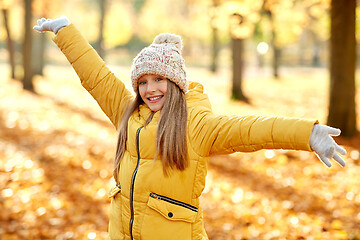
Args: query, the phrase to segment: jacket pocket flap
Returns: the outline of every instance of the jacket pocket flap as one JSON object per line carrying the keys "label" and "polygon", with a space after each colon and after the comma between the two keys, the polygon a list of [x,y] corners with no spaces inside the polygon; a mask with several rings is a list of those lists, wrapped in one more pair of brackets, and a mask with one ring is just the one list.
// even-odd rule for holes
{"label": "jacket pocket flap", "polygon": [[108,193],[108,197],[111,198],[113,197],[120,192],[121,192],[121,188],[120,188],[116,185],[114,185],[110,190]]}
{"label": "jacket pocket flap", "polygon": [[191,223],[195,222],[196,216],[197,216],[197,212],[181,206],[174,204],[158,199],[150,197],[147,205],[151,208],[159,213],[164,217],[169,220],[176,221],[183,221]]}

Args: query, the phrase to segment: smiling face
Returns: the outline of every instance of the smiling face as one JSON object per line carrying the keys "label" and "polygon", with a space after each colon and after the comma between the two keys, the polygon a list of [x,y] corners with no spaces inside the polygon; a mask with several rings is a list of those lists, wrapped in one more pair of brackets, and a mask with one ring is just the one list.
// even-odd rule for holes
{"label": "smiling face", "polygon": [[168,80],[165,78],[159,75],[151,74],[147,74],[138,79],[138,90],[140,95],[142,99],[147,105],[150,109],[150,110],[155,112],[161,110],[164,105],[165,102],[168,85]]}

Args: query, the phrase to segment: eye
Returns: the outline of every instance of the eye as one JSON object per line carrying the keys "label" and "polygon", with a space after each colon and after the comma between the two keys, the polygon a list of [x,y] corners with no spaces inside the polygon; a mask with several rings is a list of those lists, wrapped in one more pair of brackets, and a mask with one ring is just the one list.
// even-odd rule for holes
{"label": "eye", "polygon": [[160,81],[164,79],[159,77],[155,79],[157,80],[155,81]]}
{"label": "eye", "polygon": [[145,85],[146,83],[146,81],[139,81],[139,85]]}

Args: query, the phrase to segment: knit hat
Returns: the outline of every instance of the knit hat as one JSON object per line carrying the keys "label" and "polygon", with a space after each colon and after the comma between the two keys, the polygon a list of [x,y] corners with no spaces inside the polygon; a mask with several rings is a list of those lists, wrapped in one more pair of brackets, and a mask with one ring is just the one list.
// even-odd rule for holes
{"label": "knit hat", "polygon": [[162,33],[155,37],[155,38],[151,45],[143,49],[134,59],[131,71],[131,79],[133,88],[135,92],[137,92],[138,84],[138,79],[142,76],[146,74],[157,74],[169,79],[171,81],[178,85],[179,88],[185,93],[188,89],[188,82],[186,78],[185,62],[181,54],[182,48],[182,40],[180,36],[175,34],[167,33]]}

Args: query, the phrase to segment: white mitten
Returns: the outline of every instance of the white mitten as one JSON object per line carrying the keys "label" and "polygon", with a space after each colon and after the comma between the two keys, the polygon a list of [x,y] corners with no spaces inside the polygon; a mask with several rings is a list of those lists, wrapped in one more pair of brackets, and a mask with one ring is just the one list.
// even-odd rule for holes
{"label": "white mitten", "polygon": [[341,132],[340,129],[333,128],[328,126],[324,125],[315,124],[312,130],[310,137],[309,143],[312,150],[314,150],[319,159],[328,167],[331,167],[332,165],[328,159],[333,159],[343,167],[345,166],[345,161],[339,156],[337,152],[345,156],[346,150],[338,145],[331,136],[339,136]]}
{"label": "white mitten", "polygon": [[34,26],[33,28],[38,31],[40,32],[47,31],[53,31],[56,35],[58,31],[62,28],[68,26],[70,22],[66,16],[62,16],[62,17],[55,19],[54,20],[42,18],[37,21],[38,25]]}

